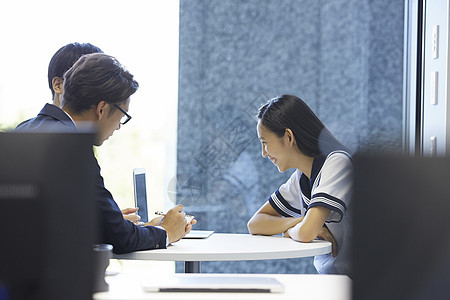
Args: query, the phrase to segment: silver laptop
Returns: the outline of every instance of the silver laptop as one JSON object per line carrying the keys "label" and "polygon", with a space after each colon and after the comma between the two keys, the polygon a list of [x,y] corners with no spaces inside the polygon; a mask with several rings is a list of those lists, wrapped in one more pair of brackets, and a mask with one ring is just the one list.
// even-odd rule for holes
{"label": "silver laptop", "polygon": [[138,214],[141,218],[139,225],[142,225],[148,222],[148,208],[147,203],[146,180],[146,172],[144,168],[135,168],[133,171],[134,194],[135,204],[136,207],[139,207]]}
{"label": "silver laptop", "polygon": [[190,275],[188,276],[181,274],[165,278],[160,278],[157,280],[150,280],[141,284],[145,292],[224,292],[228,293],[233,292],[244,293],[242,292],[257,293],[280,293],[284,292],[284,286],[276,279],[272,277],[242,276],[205,275]]}
{"label": "silver laptop", "polygon": [[[139,208],[138,213],[141,219],[138,225],[142,226],[149,221],[148,214],[147,194],[146,189],[146,172],[145,168],[135,168],[133,171],[133,178],[134,192],[135,206]],[[192,230],[183,238],[190,239],[199,239],[206,238],[213,234],[215,231],[199,230]]]}

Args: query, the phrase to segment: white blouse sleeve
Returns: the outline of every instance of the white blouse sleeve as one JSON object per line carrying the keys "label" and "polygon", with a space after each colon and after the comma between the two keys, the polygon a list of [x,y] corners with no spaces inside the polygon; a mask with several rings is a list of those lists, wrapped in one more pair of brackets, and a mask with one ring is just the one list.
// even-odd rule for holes
{"label": "white blouse sleeve", "polygon": [[330,154],[325,161],[320,174],[317,177],[314,183],[311,198],[311,202],[307,209],[316,206],[326,207],[332,211],[326,221],[327,222],[340,222],[345,214],[346,210],[350,203],[352,190],[353,176],[353,170],[350,156],[346,152],[338,151]]}
{"label": "white blouse sleeve", "polygon": [[300,177],[302,173],[297,170],[290,177],[287,182],[282,185],[273,193],[269,199],[269,202],[274,209],[281,215],[287,217],[299,217],[302,215],[301,208],[301,195],[299,183]]}

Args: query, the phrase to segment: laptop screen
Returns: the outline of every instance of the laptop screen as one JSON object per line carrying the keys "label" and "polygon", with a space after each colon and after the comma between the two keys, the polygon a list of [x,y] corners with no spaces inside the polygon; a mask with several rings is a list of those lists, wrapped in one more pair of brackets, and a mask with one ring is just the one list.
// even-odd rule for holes
{"label": "laptop screen", "polygon": [[146,180],[146,173],[144,168],[137,168],[133,170],[133,175],[135,203],[136,207],[140,207],[138,213],[141,218],[140,222],[147,223],[148,221],[148,210],[147,203]]}

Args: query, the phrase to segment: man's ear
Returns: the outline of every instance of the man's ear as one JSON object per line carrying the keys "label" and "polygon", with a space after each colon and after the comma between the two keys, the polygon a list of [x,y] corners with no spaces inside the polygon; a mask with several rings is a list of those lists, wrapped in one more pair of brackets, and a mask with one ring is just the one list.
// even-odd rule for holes
{"label": "man's ear", "polygon": [[63,94],[63,82],[64,82],[62,78],[58,77],[55,76],[52,80],[52,87],[54,92],[59,94]]}
{"label": "man's ear", "polygon": [[97,105],[95,110],[96,114],[98,120],[102,120],[101,119],[106,117],[107,111],[107,109],[108,103],[102,100]]}

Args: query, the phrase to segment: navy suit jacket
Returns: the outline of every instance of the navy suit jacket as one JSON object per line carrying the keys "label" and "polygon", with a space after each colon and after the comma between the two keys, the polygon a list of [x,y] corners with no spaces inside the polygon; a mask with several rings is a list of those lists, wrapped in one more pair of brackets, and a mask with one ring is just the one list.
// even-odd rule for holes
{"label": "navy suit jacket", "polygon": [[[156,227],[150,226],[143,227],[134,225],[133,223],[124,219],[122,213],[110,192],[105,188],[103,179],[100,173],[100,167],[94,155],[92,155],[92,162],[96,169],[95,200],[97,204],[100,232],[100,238],[99,243],[112,244],[114,253],[125,253],[140,250],[144,250],[160,248],[166,248],[166,232],[162,229]],[[16,131],[41,131],[76,132],[77,129],[74,123],[66,113],[58,107],[50,104],[46,104],[37,117],[23,122],[17,126]]]}

